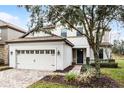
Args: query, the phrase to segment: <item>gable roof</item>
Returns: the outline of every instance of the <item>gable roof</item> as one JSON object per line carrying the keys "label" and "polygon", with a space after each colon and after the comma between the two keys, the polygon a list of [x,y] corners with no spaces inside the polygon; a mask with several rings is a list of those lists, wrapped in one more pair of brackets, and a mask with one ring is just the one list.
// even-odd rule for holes
{"label": "gable roof", "polygon": [[[24,38],[25,37],[31,33],[35,31],[35,29],[31,29],[33,30],[29,31],[19,38]],[[45,27],[42,28],[42,30],[49,29],[54,29],[56,27],[54,25],[50,26],[52,25]],[[44,33],[52,34],[53,33],[47,32]]]}
{"label": "gable roof", "polygon": [[44,37],[30,37],[20,38],[8,41],[5,42],[8,43],[22,43],[35,42],[52,42],[63,41],[67,44],[73,47],[74,45],[69,41],[67,39],[54,36],[48,36]]}
{"label": "gable roof", "polygon": [[65,38],[62,37],[48,32],[44,32],[44,33],[49,34],[52,36],[48,36],[34,37],[25,37],[34,31],[30,31],[21,37],[17,39],[9,40],[11,41],[6,41],[6,43],[19,43],[32,42],[52,42],[63,41],[67,44],[72,47],[74,46],[70,41]]}
{"label": "gable roof", "polygon": [[6,22],[2,20],[0,20],[0,28],[2,28],[7,27],[19,32],[23,33],[27,33],[25,32],[27,31],[13,24]]}

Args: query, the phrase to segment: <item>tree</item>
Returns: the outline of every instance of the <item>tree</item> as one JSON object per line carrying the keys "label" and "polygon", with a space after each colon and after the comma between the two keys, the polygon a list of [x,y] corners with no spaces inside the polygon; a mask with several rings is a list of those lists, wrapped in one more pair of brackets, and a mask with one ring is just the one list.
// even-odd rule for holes
{"label": "tree", "polygon": [[113,43],[112,51],[114,54],[123,55],[124,55],[124,41],[123,40],[119,41],[120,40],[114,40],[114,45]]}
{"label": "tree", "polygon": [[[98,79],[100,76],[100,66],[99,55],[99,51],[100,45],[102,41],[102,38],[105,32],[109,30],[110,30],[110,28],[109,24],[118,17],[120,6],[116,6],[100,5],[102,6],[96,5],[80,5],[76,6],[68,5],[63,6],[59,5],[60,6],[25,6],[28,11],[31,12],[31,27],[37,29],[37,30],[38,32],[40,28],[43,27],[43,24],[45,20],[48,24],[49,23],[56,25],[58,23],[59,23],[64,26],[68,27],[70,29],[74,29],[86,37],[89,44],[93,51],[94,55],[95,62],[96,76]],[[85,32],[85,33],[80,32],[76,27],[77,25],[81,25],[84,28]]]}

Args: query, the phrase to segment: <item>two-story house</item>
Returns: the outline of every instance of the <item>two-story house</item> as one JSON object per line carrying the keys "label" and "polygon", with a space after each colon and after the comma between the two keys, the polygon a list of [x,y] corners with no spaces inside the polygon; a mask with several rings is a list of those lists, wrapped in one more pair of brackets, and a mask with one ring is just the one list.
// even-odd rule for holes
{"label": "two-story house", "polygon": [[5,58],[5,55],[7,55],[7,45],[4,43],[8,40],[9,40],[17,38],[21,36],[25,33],[25,30],[22,29],[14,25],[1,20],[0,21],[0,63],[4,63],[6,59],[7,60],[9,58]]}
{"label": "two-story house", "polygon": [[[88,57],[91,59],[89,60],[94,60],[93,52],[89,45],[85,36],[81,36],[78,32],[74,30],[70,30],[65,27],[61,26],[53,27],[52,26],[48,28],[51,29],[53,29],[51,33],[47,32],[43,32],[43,31],[35,33],[33,31],[29,32],[20,38],[18,39],[11,40],[7,42],[9,46],[9,61],[10,67],[22,69],[29,69],[48,70],[52,71],[57,70],[62,70],[71,65],[73,64],[71,63],[80,64],[85,64],[86,62],[86,58]],[[99,54],[101,59],[109,59],[111,56],[111,47],[109,35],[109,31],[106,31],[105,36],[104,34],[103,40],[101,46],[100,52]],[[78,27],[76,28],[83,32],[84,32],[83,28],[82,27]]]}

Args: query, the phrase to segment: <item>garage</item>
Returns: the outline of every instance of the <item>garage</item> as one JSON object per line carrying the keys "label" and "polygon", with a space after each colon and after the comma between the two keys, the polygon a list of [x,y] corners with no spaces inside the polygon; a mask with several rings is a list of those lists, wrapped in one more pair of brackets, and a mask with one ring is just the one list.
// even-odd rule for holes
{"label": "garage", "polygon": [[19,69],[32,69],[49,70],[53,71],[56,70],[56,64],[55,55],[56,57],[55,52],[55,50],[51,49],[44,50],[42,49],[38,50],[34,49],[36,50],[16,50],[16,61],[17,59],[16,64],[16,68]]}
{"label": "garage", "polygon": [[72,50],[73,44],[69,41],[66,39],[52,34],[44,36],[36,37],[31,36],[27,34],[23,37],[21,37],[17,39],[12,40],[5,42],[8,44],[9,48],[9,58],[8,62],[10,67],[18,69],[28,69],[37,70],[48,71],[63,70],[67,67],[71,65],[72,65]]}

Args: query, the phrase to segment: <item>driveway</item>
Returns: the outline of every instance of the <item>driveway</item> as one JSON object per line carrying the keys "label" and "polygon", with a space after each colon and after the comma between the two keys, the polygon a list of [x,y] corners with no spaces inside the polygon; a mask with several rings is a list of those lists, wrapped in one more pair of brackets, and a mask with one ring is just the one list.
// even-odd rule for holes
{"label": "driveway", "polygon": [[27,87],[35,82],[39,80],[45,76],[53,72],[47,72],[35,70],[25,70],[13,69],[9,69],[11,70],[0,71],[0,87],[3,88],[3,87],[8,88],[23,88]]}

